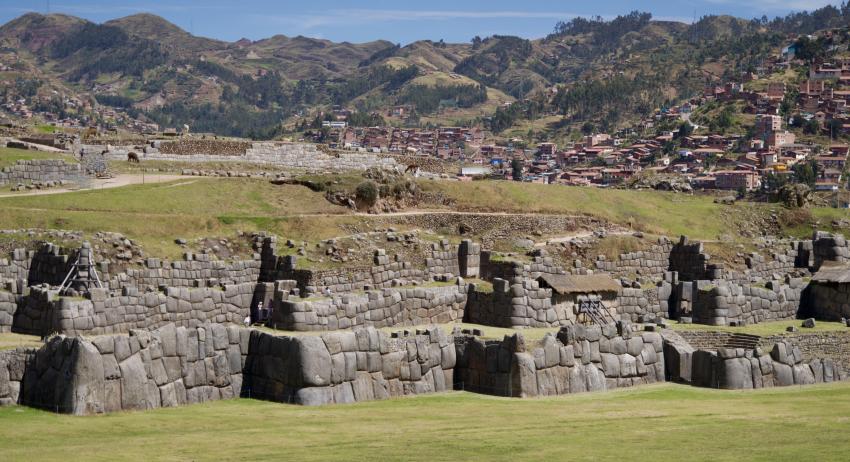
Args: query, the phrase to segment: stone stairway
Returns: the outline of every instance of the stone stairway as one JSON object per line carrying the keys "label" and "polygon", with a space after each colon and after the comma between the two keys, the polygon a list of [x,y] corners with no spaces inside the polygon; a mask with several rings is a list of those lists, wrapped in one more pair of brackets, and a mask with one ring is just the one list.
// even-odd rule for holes
{"label": "stone stairway", "polygon": [[752,350],[759,344],[761,337],[757,335],[738,333],[732,333],[727,339],[724,345],[725,348],[743,348],[748,350]]}

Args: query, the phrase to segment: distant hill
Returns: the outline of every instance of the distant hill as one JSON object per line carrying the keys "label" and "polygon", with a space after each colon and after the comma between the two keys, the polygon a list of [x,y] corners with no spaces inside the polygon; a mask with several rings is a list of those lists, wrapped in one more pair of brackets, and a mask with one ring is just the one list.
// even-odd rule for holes
{"label": "distant hill", "polygon": [[[243,136],[270,137],[281,134],[282,124],[302,126],[335,104],[385,118],[396,104],[414,105],[417,114],[409,120],[387,120],[392,123],[475,122],[500,131],[520,124],[523,118],[560,115],[563,121],[542,130],[570,130],[575,124],[589,122],[604,128],[617,127],[645,116],[658,107],[673,104],[700,91],[706,83],[740,74],[779,49],[794,33],[808,33],[814,27],[846,26],[850,17],[846,8],[826,7],[811,13],[798,13],[783,18],[746,20],[724,16],[708,16],[693,24],[654,20],[646,13],[633,12],[610,21],[580,18],[557,24],[550,35],[538,41],[500,35],[454,44],[422,40],[402,47],[384,40],[357,44],[301,37],[274,36],[263,40],[229,42],[194,36],[164,19],[150,14],[138,14],[97,24],[67,15],[29,13],[0,26],[0,46],[18,53],[20,79],[32,78],[33,71],[43,85],[126,109],[135,116],[150,119],[164,126],[192,125],[193,130]],[[502,104],[516,100],[524,102],[511,110]],[[354,119],[375,122],[372,116]]]}

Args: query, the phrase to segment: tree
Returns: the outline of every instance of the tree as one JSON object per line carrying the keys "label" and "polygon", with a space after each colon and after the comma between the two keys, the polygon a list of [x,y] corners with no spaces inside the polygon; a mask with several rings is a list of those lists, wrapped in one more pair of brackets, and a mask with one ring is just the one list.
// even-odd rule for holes
{"label": "tree", "polygon": [[523,167],[524,169],[523,163],[520,159],[514,158],[511,162],[512,176],[514,181],[522,181],[523,177]]}
{"label": "tree", "polygon": [[683,138],[691,135],[694,129],[692,125],[688,122],[684,120],[679,126],[677,133],[675,134],[675,138]]}
{"label": "tree", "polygon": [[766,191],[771,192],[779,190],[783,186],[788,183],[787,175],[778,175],[772,172],[771,172],[766,175],[765,180],[763,186]]}
{"label": "tree", "polygon": [[813,135],[818,133],[820,129],[820,125],[816,119],[812,119],[803,122],[803,132],[806,134],[811,134]]}
{"label": "tree", "polygon": [[843,129],[843,125],[841,121],[836,119],[829,119],[831,120],[827,123],[827,127],[831,138],[837,137],[841,135]]}
{"label": "tree", "polygon": [[817,179],[818,166],[816,161],[813,160],[805,163],[799,163],[793,166],[792,169],[795,175],[797,182],[806,184],[813,187]]}
{"label": "tree", "polygon": [[733,112],[732,108],[727,106],[721,112],[717,118],[713,121],[716,128],[719,132],[724,132],[731,127],[734,121]]}

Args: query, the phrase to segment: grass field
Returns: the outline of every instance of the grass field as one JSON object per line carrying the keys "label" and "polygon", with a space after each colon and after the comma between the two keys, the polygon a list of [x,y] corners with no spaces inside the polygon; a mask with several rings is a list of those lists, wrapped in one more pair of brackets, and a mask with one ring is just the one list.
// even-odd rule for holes
{"label": "grass field", "polygon": [[[763,336],[780,335],[798,335],[810,333],[827,332],[833,332],[844,333],[850,335],[850,328],[839,322],[816,321],[815,328],[801,328],[802,320],[785,320],[767,322],[738,327],[720,326],[712,326],[701,324],[679,324],[671,320],[669,327],[674,330],[681,331],[718,331],[749,334]],[[788,326],[793,326],[798,328],[798,332],[792,333],[785,331]]]}
{"label": "grass field", "polygon": [[20,160],[62,159],[67,160],[70,162],[77,162],[69,156],[59,153],[46,152],[0,147],[0,168],[10,166],[15,164]]}
{"label": "grass field", "polygon": [[16,334],[18,333],[0,333],[0,350],[5,350],[14,349],[18,347],[34,347],[38,348],[43,345],[39,336]]}
{"label": "grass field", "polygon": [[[232,237],[238,231],[269,231],[282,237],[312,242],[370,229],[375,224],[370,218],[352,215],[349,209],[333,205],[326,200],[323,193],[294,185],[276,186],[263,179],[185,177],[172,182],[50,195],[0,198],[0,228],[60,228],[87,232],[108,231],[120,232],[142,244],[150,255],[166,257],[178,255],[182,250],[172,243],[175,237],[193,238],[205,236]],[[736,223],[780,208],[775,205],[741,203],[730,206],[714,204],[712,197],[656,192],[543,185],[503,181],[461,182],[425,180],[419,183],[426,192],[442,194],[454,200],[452,209],[476,212],[498,212],[587,215],[647,233],[676,237],[684,233],[694,239],[746,242],[736,236]],[[330,189],[353,189],[361,180],[351,175],[325,177]],[[812,209],[812,215],[826,224],[845,215],[846,211],[834,209]],[[792,230],[796,236],[811,235],[811,225],[801,224]],[[14,150],[16,156],[29,155],[29,151]],[[426,203],[422,208],[437,208]]]}
{"label": "grass field", "polygon": [[7,461],[209,460],[377,461],[498,460],[512,461],[539,460],[600,461],[614,460],[691,461],[761,461],[846,460],[850,444],[850,383],[739,392],[701,389],[680,385],[664,384],[610,392],[524,400],[458,392],[376,402],[310,408],[243,399],[151,411],[86,417],[65,416],[21,407],[0,408],[0,452]]}
{"label": "grass field", "polygon": [[[320,194],[300,186],[276,186],[262,180],[240,179],[202,179],[189,177],[172,183],[138,185],[102,190],[91,190],[55,195],[1,198],[0,203],[0,228],[54,228],[78,230],[88,232],[107,231],[120,232],[139,241],[151,255],[169,256],[181,251],[172,243],[176,237],[229,236],[240,230],[250,231],[267,230],[289,238],[311,240],[338,236],[340,224],[350,222],[351,218],[341,217],[347,210],[331,204]],[[290,214],[321,214],[329,216],[313,217],[291,217]]]}
{"label": "grass field", "polygon": [[[547,333],[551,333],[555,334],[559,331],[559,327],[517,329],[486,326],[477,324],[463,323],[447,323],[436,325],[449,335],[456,325],[462,329],[479,329],[481,332],[480,338],[488,340],[502,340],[506,335],[510,336],[516,333],[521,333],[527,342],[536,342],[542,339]],[[310,336],[321,335],[327,332],[319,331],[289,331],[260,327],[259,330],[281,336]],[[427,329],[435,325],[431,325],[407,326],[399,326],[380,328],[378,330],[388,333],[398,332],[406,330],[410,332]],[[0,345],[2,345],[4,334],[0,334]]]}
{"label": "grass field", "polygon": [[684,234],[696,239],[714,239],[730,230],[720,217],[721,206],[714,203],[711,197],[661,193],[653,191],[638,191],[545,185],[503,181],[479,181],[470,183],[454,182],[424,182],[423,187],[430,191],[439,191],[456,200],[458,209],[470,210],[564,214],[589,214],[625,225],[632,224],[635,229],[660,234],[666,234],[673,237]]}

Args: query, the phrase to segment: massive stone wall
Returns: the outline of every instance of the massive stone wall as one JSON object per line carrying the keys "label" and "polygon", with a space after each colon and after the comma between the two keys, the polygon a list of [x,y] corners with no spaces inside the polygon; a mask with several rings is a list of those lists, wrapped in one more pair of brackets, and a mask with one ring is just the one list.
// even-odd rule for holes
{"label": "massive stone wall", "polygon": [[[159,148],[147,148],[140,155],[142,160],[159,160],[189,162],[240,162],[267,165],[299,171],[313,172],[362,170],[374,167],[385,168],[394,168],[397,164],[395,159],[370,153],[339,151],[332,155],[319,150],[316,145],[304,143],[288,143],[262,142],[252,143],[249,148],[246,143],[226,144],[231,142],[194,140],[190,142],[159,142]],[[130,148],[121,147],[109,151],[109,157],[116,160],[125,160]]]}
{"label": "massive stone wall", "polygon": [[842,319],[850,318],[850,284],[846,283],[842,284],[837,283],[819,282],[814,282],[809,285],[807,292],[807,299],[805,302],[807,314],[822,320],[835,321]]}
{"label": "massive stone wall", "polygon": [[266,277],[272,280],[294,280],[303,295],[334,293],[343,293],[380,288],[387,288],[414,283],[420,283],[432,280],[446,280],[458,276],[477,277],[480,273],[480,245],[465,241],[458,246],[454,246],[445,239],[431,245],[430,256],[425,259],[425,268],[416,268],[411,262],[405,261],[398,255],[390,256],[382,249],[376,250],[372,266],[361,266],[322,270],[296,269],[297,256],[287,256],[277,259],[275,270]]}
{"label": "massive stone wall", "polygon": [[[755,252],[750,253],[745,259],[745,263],[747,267],[746,275],[751,278],[757,278],[770,279],[776,276],[782,276],[792,273],[798,269],[798,263],[800,263],[800,256],[799,254],[800,242],[794,241],[779,245],[778,248],[772,249],[767,257],[759,253]],[[804,268],[809,265],[800,265]]]}
{"label": "massive stone wall", "polygon": [[79,337],[55,336],[39,350],[7,352],[0,353],[0,401],[27,405],[64,413],[87,414],[166,407],[234,397],[239,396],[242,386],[242,368],[247,350],[249,332],[233,326],[227,328],[217,323],[193,328],[178,327],[167,325],[156,331],[132,331],[127,335],[100,337],[90,340]]}
{"label": "massive stone wall", "polygon": [[147,258],[143,268],[129,268],[125,271],[114,275],[106,275],[110,288],[115,289],[126,287],[146,288],[171,287],[193,287],[216,286],[222,283],[229,284],[239,284],[256,282],[260,280],[262,262],[257,254],[255,259],[226,261],[220,260],[212,260],[209,254],[198,254],[186,253],[183,260],[169,262],[156,258]]}
{"label": "massive stone wall", "polygon": [[813,241],[812,256],[815,268],[819,268],[824,261],[832,261],[842,263],[850,262],[850,245],[844,237],[838,234],[834,235],[823,232],[815,232],[813,236]]}
{"label": "massive stone wall", "polygon": [[774,320],[794,319],[799,311],[802,291],[805,285],[801,278],[787,278],[785,285],[771,280],[763,287],[755,285],[744,285],[723,281],[700,281],[694,285],[692,315],[694,322],[712,325],[743,325]]}
{"label": "massive stone wall", "polygon": [[556,395],[588,391],[598,391],[647,383],[662,382],[666,379],[661,336],[655,332],[633,332],[629,323],[587,326],[578,325],[562,328],[556,336],[549,334],[534,348],[527,346],[520,333],[499,342],[488,342],[472,337],[461,338],[458,343],[458,380],[462,389],[503,396],[528,397]]}
{"label": "massive stone wall", "polygon": [[571,324],[576,316],[566,304],[557,307],[552,305],[552,289],[541,288],[536,280],[514,276],[510,281],[498,278],[493,280],[493,292],[479,291],[473,286],[470,291],[468,304],[464,319],[465,322],[501,327],[552,327]]}
{"label": "massive stone wall", "polygon": [[47,243],[34,250],[29,250],[22,248],[14,249],[7,258],[0,259],[0,280],[7,281],[14,281],[18,287],[23,287],[45,283],[53,285],[59,285],[67,274],[71,262],[77,258],[75,254],[67,255],[61,253],[62,249],[58,246]]}
{"label": "massive stone wall", "polygon": [[800,349],[788,343],[778,342],[768,354],[759,348],[752,350],[740,348],[721,348],[716,351],[700,350],[693,353],[692,385],[725,389],[749,389],[779,386],[802,385],[842,380],[846,378],[840,366],[831,359],[814,359],[805,363]]}
{"label": "massive stone wall", "polygon": [[493,279],[493,291],[480,290],[474,283],[470,286],[464,322],[503,327],[517,328],[532,327],[560,327],[576,324],[578,313],[578,304],[582,301],[601,301],[612,319],[636,320],[643,317],[662,317],[658,296],[658,288],[641,289],[637,288],[622,288],[619,293],[556,295],[551,288],[541,288],[538,280],[521,277],[515,277],[510,280]]}
{"label": "massive stone wall", "polygon": [[12,332],[11,331],[13,324],[14,316],[17,311],[21,298],[18,294],[7,290],[0,290],[0,333]]}
{"label": "massive stone wall", "polygon": [[808,362],[818,359],[830,359],[837,365],[841,365],[841,370],[850,371],[850,329],[846,332],[820,332],[787,334],[764,337],[759,340],[759,347],[769,351],[777,342],[783,342],[801,350],[803,361]]}
{"label": "massive stone wall", "polygon": [[460,275],[460,264],[459,260],[458,247],[451,245],[448,240],[444,239],[437,243],[431,244],[431,256],[426,259],[426,266],[429,274],[439,276],[451,277]]}
{"label": "massive stone wall", "polygon": [[354,266],[334,269],[320,270],[296,269],[296,256],[285,256],[278,259],[275,269],[263,278],[270,280],[294,280],[303,295],[334,293],[342,293],[379,288],[387,288],[406,284],[423,282],[432,277],[428,269],[416,268],[412,263],[405,261],[398,255],[390,257],[384,250],[380,249],[375,252],[372,266]]}
{"label": "massive stone wall", "polygon": [[223,156],[244,156],[247,150],[251,148],[252,143],[247,141],[184,138],[180,140],[155,142],[154,144],[159,151],[164,154],[185,155],[203,154]]}
{"label": "massive stone wall", "polygon": [[686,236],[681,236],[680,240],[672,247],[669,258],[669,270],[677,272],[681,280],[686,280],[719,279],[719,275],[716,271],[712,271],[708,264],[710,257],[705,251],[701,242],[690,242]]}
{"label": "massive stone wall", "polygon": [[657,243],[644,250],[620,254],[617,261],[607,261],[604,256],[599,256],[595,262],[596,269],[610,273],[613,277],[624,278],[644,277],[653,280],[660,280],[670,266],[670,255],[674,245],[665,237],[660,237]]}
{"label": "massive stone wall", "polygon": [[377,327],[408,326],[436,323],[447,323],[463,319],[464,311],[467,301],[465,284],[435,287],[394,288],[368,291],[364,294],[349,294],[335,295],[317,300],[289,298],[284,294],[275,297],[280,300],[274,307],[270,324],[275,328],[287,330],[306,331],[346,329],[356,326],[373,326]]}
{"label": "massive stone wall", "polygon": [[479,260],[480,264],[479,271],[482,279],[491,280],[497,278],[509,280],[517,277],[530,278],[535,278],[545,274],[563,274],[566,272],[563,267],[557,264],[552,257],[548,255],[544,249],[537,249],[529,262],[518,260],[504,260],[487,251],[483,251]]}
{"label": "massive stone wall", "polygon": [[83,170],[80,164],[76,163],[68,163],[60,159],[37,159],[35,160],[20,160],[15,164],[10,166],[4,167],[0,171],[0,185],[12,184],[12,185],[20,183],[27,184],[35,182],[62,181],[70,181],[79,180],[84,174]]}
{"label": "massive stone wall", "polygon": [[458,247],[458,259],[459,275],[463,277],[477,278],[477,277],[481,276],[481,248],[480,244],[473,243],[471,240],[466,239],[462,241]]}
{"label": "massive stone wall", "polygon": [[622,289],[618,298],[617,303],[613,305],[614,311],[617,319],[625,320],[635,322],[654,319],[668,318],[669,314],[668,307],[668,302],[672,289],[671,283],[661,281],[658,285],[646,288],[634,287],[626,287]]}
{"label": "massive stone wall", "polygon": [[372,327],[346,332],[325,333],[321,336],[279,337],[254,331],[251,336],[248,359],[246,363],[244,378],[244,395],[263,399],[309,405],[356,402],[451,390],[453,386],[456,351],[452,339],[437,327],[414,334],[391,336]]}
{"label": "massive stone wall", "polygon": [[[105,262],[96,263],[101,279],[111,289],[120,289],[126,287],[134,287],[142,290],[151,288],[156,289],[163,286],[176,287],[192,287],[215,286],[221,283],[238,284],[263,280],[263,268],[274,265],[275,256],[271,255],[271,262],[264,254],[256,253],[252,259],[227,261],[214,259],[210,254],[187,252],[182,260],[170,261],[147,257],[143,267],[129,267],[124,271],[120,271]],[[23,287],[45,283],[52,285],[60,285],[77,257],[78,249],[65,249],[51,243],[43,243],[35,250],[19,248],[10,252],[9,258],[0,258],[0,281],[14,281],[19,286]],[[263,245],[262,237],[257,245]]]}
{"label": "massive stone wall", "polygon": [[13,326],[16,331],[40,335],[55,333],[66,335],[96,335],[126,332],[132,329],[152,329],[171,323],[183,326],[192,327],[208,322],[241,324],[245,317],[249,315],[256,284],[247,283],[234,285],[227,285],[222,288],[168,288],[163,292],[141,292],[133,288],[124,288],[121,295],[110,296],[106,289],[92,289],[86,298],[58,297],[56,291],[34,286],[26,300],[26,305],[16,312]]}
{"label": "massive stone wall", "polygon": [[20,402],[20,390],[27,364],[33,357],[33,350],[21,348],[13,350],[8,350],[0,351],[0,406],[12,405]]}

